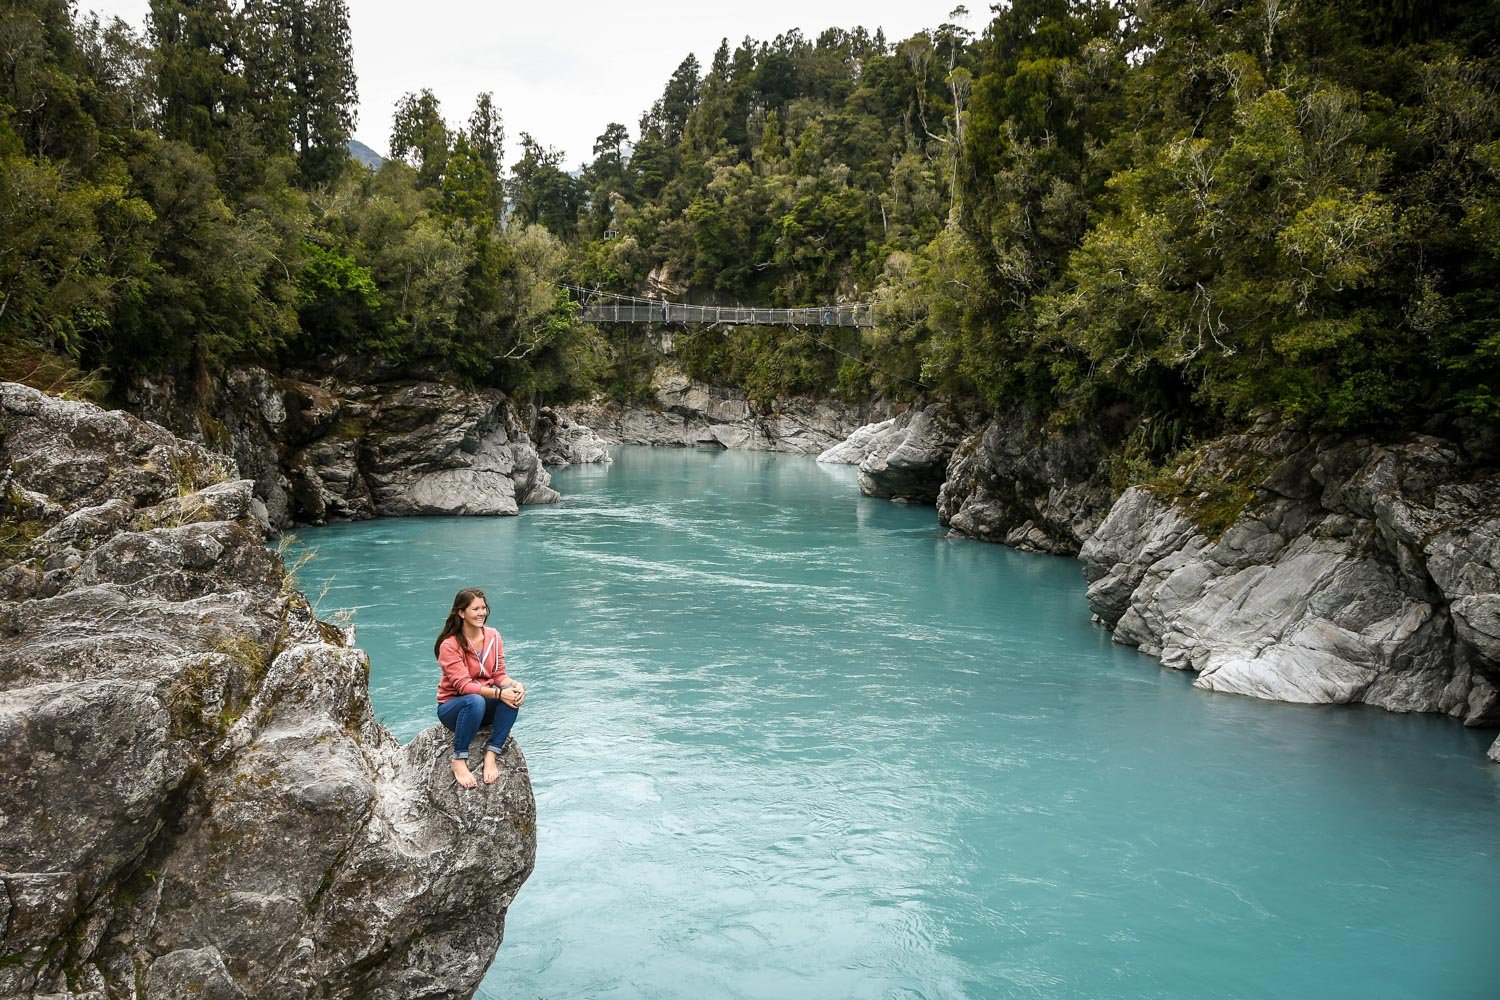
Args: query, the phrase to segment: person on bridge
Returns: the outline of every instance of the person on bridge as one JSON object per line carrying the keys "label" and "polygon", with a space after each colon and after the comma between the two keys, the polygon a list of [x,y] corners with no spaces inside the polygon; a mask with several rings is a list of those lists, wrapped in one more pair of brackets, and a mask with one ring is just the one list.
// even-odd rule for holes
{"label": "person on bridge", "polygon": [[464,588],[458,592],[433,650],[441,671],[437,692],[439,721],[454,734],[451,765],[456,782],[463,788],[476,788],[477,782],[468,765],[469,748],[480,728],[491,726],[491,735],[485,746],[483,781],[492,785],[499,777],[497,758],[525,700],[525,687],[520,681],[507,675],[502,638],[496,630],[485,625],[490,610],[484,592],[476,588]]}

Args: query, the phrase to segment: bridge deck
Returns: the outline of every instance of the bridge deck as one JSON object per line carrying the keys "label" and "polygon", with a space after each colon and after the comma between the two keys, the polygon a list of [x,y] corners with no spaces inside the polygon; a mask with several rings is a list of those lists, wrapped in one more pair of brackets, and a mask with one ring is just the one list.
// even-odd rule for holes
{"label": "bridge deck", "polygon": [[783,325],[839,327],[874,327],[873,307],[867,303],[795,308],[756,308],[694,305],[664,301],[638,302],[613,302],[584,304],[580,318],[585,323],[721,324],[766,326]]}

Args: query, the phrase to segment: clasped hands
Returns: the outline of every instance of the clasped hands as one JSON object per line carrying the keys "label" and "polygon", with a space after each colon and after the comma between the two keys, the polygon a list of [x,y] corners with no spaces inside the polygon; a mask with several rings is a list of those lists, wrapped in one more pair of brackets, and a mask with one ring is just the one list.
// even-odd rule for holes
{"label": "clasped hands", "polygon": [[520,682],[512,679],[508,679],[499,689],[499,700],[510,708],[520,708],[525,698],[525,692],[524,685]]}

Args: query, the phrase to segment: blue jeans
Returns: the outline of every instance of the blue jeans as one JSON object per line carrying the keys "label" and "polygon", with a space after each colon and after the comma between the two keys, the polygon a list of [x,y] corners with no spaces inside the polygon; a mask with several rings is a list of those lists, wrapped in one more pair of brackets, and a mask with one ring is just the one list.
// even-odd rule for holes
{"label": "blue jeans", "polygon": [[518,709],[506,705],[499,699],[487,699],[475,693],[453,698],[438,705],[437,712],[440,722],[454,734],[453,759],[468,759],[470,746],[475,735],[484,726],[492,726],[492,734],[484,749],[499,754],[518,714]]}

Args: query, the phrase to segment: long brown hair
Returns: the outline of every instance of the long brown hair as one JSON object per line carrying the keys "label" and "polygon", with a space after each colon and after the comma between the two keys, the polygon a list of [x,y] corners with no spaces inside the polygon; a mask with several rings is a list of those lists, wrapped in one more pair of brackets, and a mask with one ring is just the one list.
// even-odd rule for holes
{"label": "long brown hair", "polygon": [[449,637],[456,636],[459,645],[463,651],[472,654],[473,651],[463,633],[463,623],[461,615],[476,599],[488,601],[483,591],[477,588],[464,588],[457,593],[440,635],[434,645],[434,657],[439,656],[441,644]]}

